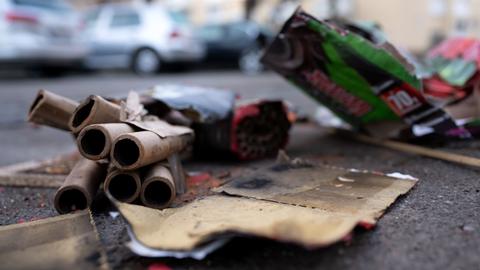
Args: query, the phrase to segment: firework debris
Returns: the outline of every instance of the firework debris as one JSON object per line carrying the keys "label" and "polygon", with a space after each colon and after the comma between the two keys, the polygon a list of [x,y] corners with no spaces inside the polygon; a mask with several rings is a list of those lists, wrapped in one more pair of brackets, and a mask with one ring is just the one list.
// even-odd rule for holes
{"label": "firework debris", "polygon": [[[94,95],[89,96],[72,110],[70,105],[76,104],[69,100],[41,89],[33,104],[29,119],[38,124],[58,123],[58,111],[65,112],[61,115],[63,124],[67,123],[71,132],[76,138],[79,151],[83,156],[69,173],[64,182],[55,195],[54,203],[57,211],[62,214],[85,209],[91,205],[102,183],[108,178],[104,189],[119,200],[130,202],[147,203],[151,206],[160,207],[167,207],[177,193],[184,193],[185,179],[180,160],[174,156],[189,146],[193,139],[193,130],[187,127],[175,126],[144,113],[138,97],[135,93],[131,93],[127,100],[119,104]],[[169,180],[162,182],[155,177],[149,176],[151,171],[156,171],[159,162],[166,163],[160,178]],[[133,184],[129,180],[134,173],[138,178]],[[166,203],[152,203],[152,197]],[[47,103],[50,109],[42,110],[35,108],[43,108]],[[35,117],[37,112],[42,112],[42,117]],[[60,110],[68,105],[69,110]],[[56,127],[61,126],[57,124],[49,126]],[[52,99],[56,102],[46,102]],[[64,124],[60,129],[66,129]],[[174,169],[178,172],[169,172]],[[68,117],[68,122],[63,121]],[[107,175],[107,170],[112,171]],[[169,183],[164,185],[157,183]]]}
{"label": "firework debris", "polygon": [[[65,267],[77,262],[76,267],[94,263],[96,268],[104,266],[98,245],[94,225],[90,224],[90,215],[80,211],[91,206],[98,191],[104,192],[128,224],[127,229],[131,238],[128,245],[135,254],[150,257],[203,258],[236,236],[253,236],[291,243],[312,249],[351,239],[354,227],[372,228],[390,205],[416,185],[416,178],[398,173],[387,174],[323,166],[300,159],[292,160],[283,152],[276,164],[264,163],[260,169],[246,169],[244,161],[272,157],[288,144],[290,129],[296,117],[289,104],[281,100],[242,100],[231,91],[184,85],[158,85],[140,94],[131,92],[126,99],[113,99],[92,95],[79,103],[41,89],[28,114],[29,121],[71,132],[81,155],[57,162],[18,165],[0,170],[1,185],[59,187],[54,200],[55,207],[63,216],[0,228],[0,249],[4,255],[19,259],[33,252],[41,251],[39,257],[48,265],[52,258],[49,249],[61,250]],[[384,138],[409,139],[431,134],[447,139],[468,139],[480,135],[480,41],[468,38],[452,38],[438,45],[427,54],[425,66],[412,65],[412,57],[400,52],[386,40],[379,29],[340,20],[320,21],[299,9],[289,19],[262,58],[262,62],[322,104],[342,121],[326,121],[343,127],[350,126],[349,137],[359,141],[478,167],[480,160],[389,140]],[[209,171],[185,173],[182,162],[187,160],[208,161],[225,159],[238,162],[239,174],[224,170],[220,177]],[[83,244],[76,243],[77,235],[61,234],[70,226],[84,226],[69,232],[81,234]],[[81,248],[72,253],[67,247],[73,243]],[[169,268],[161,263],[150,268]],[[14,243],[15,235],[26,235]],[[468,225],[461,230],[472,231]],[[38,263],[36,259],[24,263]],[[28,235],[33,231],[38,238]]]}

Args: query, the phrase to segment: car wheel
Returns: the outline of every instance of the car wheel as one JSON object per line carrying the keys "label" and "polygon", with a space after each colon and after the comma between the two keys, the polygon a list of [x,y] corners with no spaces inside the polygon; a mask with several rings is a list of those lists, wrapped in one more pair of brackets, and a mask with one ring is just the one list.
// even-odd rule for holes
{"label": "car wheel", "polygon": [[151,49],[141,49],[135,53],[132,63],[132,70],[136,73],[140,75],[150,75],[154,74],[158,72],[161,66],[161,61],[157,53]]}
{"label": "car wheel", "polygon": [[42,68],[37,70],[38,74],[42,77],[49,78],[58,78],[63,76],[67,73],[67,69],[66,68],[56,67],[44,67]]}
{"label": "car wheel", "polygon": [[249,49],[242,53],[239,59],[239,67],[242,72],[248,74],[257,74],[263,71],[265,69],[260,61],[260,59],[263,51],[260,47],[256,46],[254,47]]}

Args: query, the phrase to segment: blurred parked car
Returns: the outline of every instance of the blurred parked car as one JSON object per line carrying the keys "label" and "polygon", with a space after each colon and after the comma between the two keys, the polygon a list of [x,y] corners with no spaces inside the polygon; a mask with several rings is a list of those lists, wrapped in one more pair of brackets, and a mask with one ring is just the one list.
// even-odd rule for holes
{"label": "blurred parked car", "polygon": [[76,13],[65,1],[59,0],[0,0],[0,65],[8,67],[17,66],[29,68],[42,68],[45,70],[60,72],[60,68],[67,67],[78,66],[86,55],[87,51],[86,47],[82,45],[81,38],[79,34],[81,25],[80,17]]}
{"label": "blurred parked car", "polygon": [[86,24],[86,37],[89,42],[91,51],[86,62],[86,66],[94,69],[109,68],[130,68],[138,74],[151,74],[156,72],[167,63],[182,64],[201,61],[205,54],[205,48],[194,36],[186,20],[181,14],[169,11],[158,5],[146,5],[106,4],[88,12],[85,18]]}
{"label": "blurred parked car", "polygon": [[274,34],[262,28],[254,22],[245,21],[239,22],[214,25],[207,25],[199,29],[198,34],[207,46],[207,54],[205,60],[206,63],[229,64],[236,64],[244,73],[257,73],[263,70],[263,66],[259,61],[264,48],[273,39]]}

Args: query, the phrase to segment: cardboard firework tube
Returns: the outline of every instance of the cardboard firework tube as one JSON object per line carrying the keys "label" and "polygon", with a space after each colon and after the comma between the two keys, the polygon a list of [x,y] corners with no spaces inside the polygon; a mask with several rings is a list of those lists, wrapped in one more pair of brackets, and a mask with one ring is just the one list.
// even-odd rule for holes
{"label": "cardboard firework tube", "polygon": [[95,95],[91,95],[80,104],[75,110],[69,121],[69,125],[70,129],[74,134],[80,132],[84,128],[89,125],[93,124],[108,123],[116,123],[120,122],[120,106],[114,103],[110,102],[99,96]]}
{"label": "cardboard firework tube", "polygon": [[77,145],[80,152],[84,157],[93,160],[98,160],[108,158],[110,154],[111,147],[113,143],[116,138],[123,134],[130,133],[135,131],[130,125],[123,123],[108,123],[106,124],[96,124],[90,125],[84,128],[79,134],[77,138]]}
{"label": "cardboard firework tube", "polygon": [[145,177],[141,189],[140,198],[143,204],[148,207],[160,209],[163,209],[169,206],[175,198],[176,194],[176,190],[173,178],[171,173],[169,169],[162,164],[155,164],[150,168]]}
{"label": "cardboard firework tube", "polygon": [[78,102],[61,96],[45,90],[40,90],[37,95],[29,110],[28,117],[28,121],[36,124],[45,125],[67,131],[70,131],[69,124],[69,120],[78,105]]}
{"label": "cardboard firework tube", "polygon": [[135,171],[121,171],[115,169],[110,172],[107,176],[105,180],[104,187],[104,191],[108,193],[117,200],[122,202],[129,203],[133,202],[139,197],[141,189],[141,178],[139,173]]}
{"label": "cardboard firework tube", "polygon": [[57,191],[55,195],[54,202],[55,209],[61,214],[65,214],[77,210],[82,210],[88,208],[91,204],[98,190],[100,183],[105,179],[106,167],[93,161],[81,158],[77,163],[67,177],[64,183]]}
{"label": "cardboard firework tube", "polygon": [[114,141],[111,152],[111,161],[115,167],[124,170],[133,170],[160,161],[164,160],[174,153],[182,151],[190,142],[193,136],[189,135],[170,136],[163,138],[151,131],[141,131],[121,135]]}

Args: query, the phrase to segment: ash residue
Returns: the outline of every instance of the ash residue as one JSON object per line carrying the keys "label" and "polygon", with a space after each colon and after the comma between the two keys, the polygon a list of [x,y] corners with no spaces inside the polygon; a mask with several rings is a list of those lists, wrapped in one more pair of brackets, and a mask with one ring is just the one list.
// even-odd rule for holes
{"label": "ash residue", "polygon": [[312,168],[314,167],[314,165],[306,161],[298,159],[296,159],[289,163],[284,163],[276,164],[268,169],[271,171],[276,172],[282,172],[293,169]]}
{"label": "ash residue", "polygon": [[259,189],[264,188],[267,186],[271,185],[272,181],[273,180],[263,177],[259,177],[261,178],[256,177],[256,178],[247,181],[243,181],[239,183],[235,184],[236,189],[237,188],[246,189]]}

